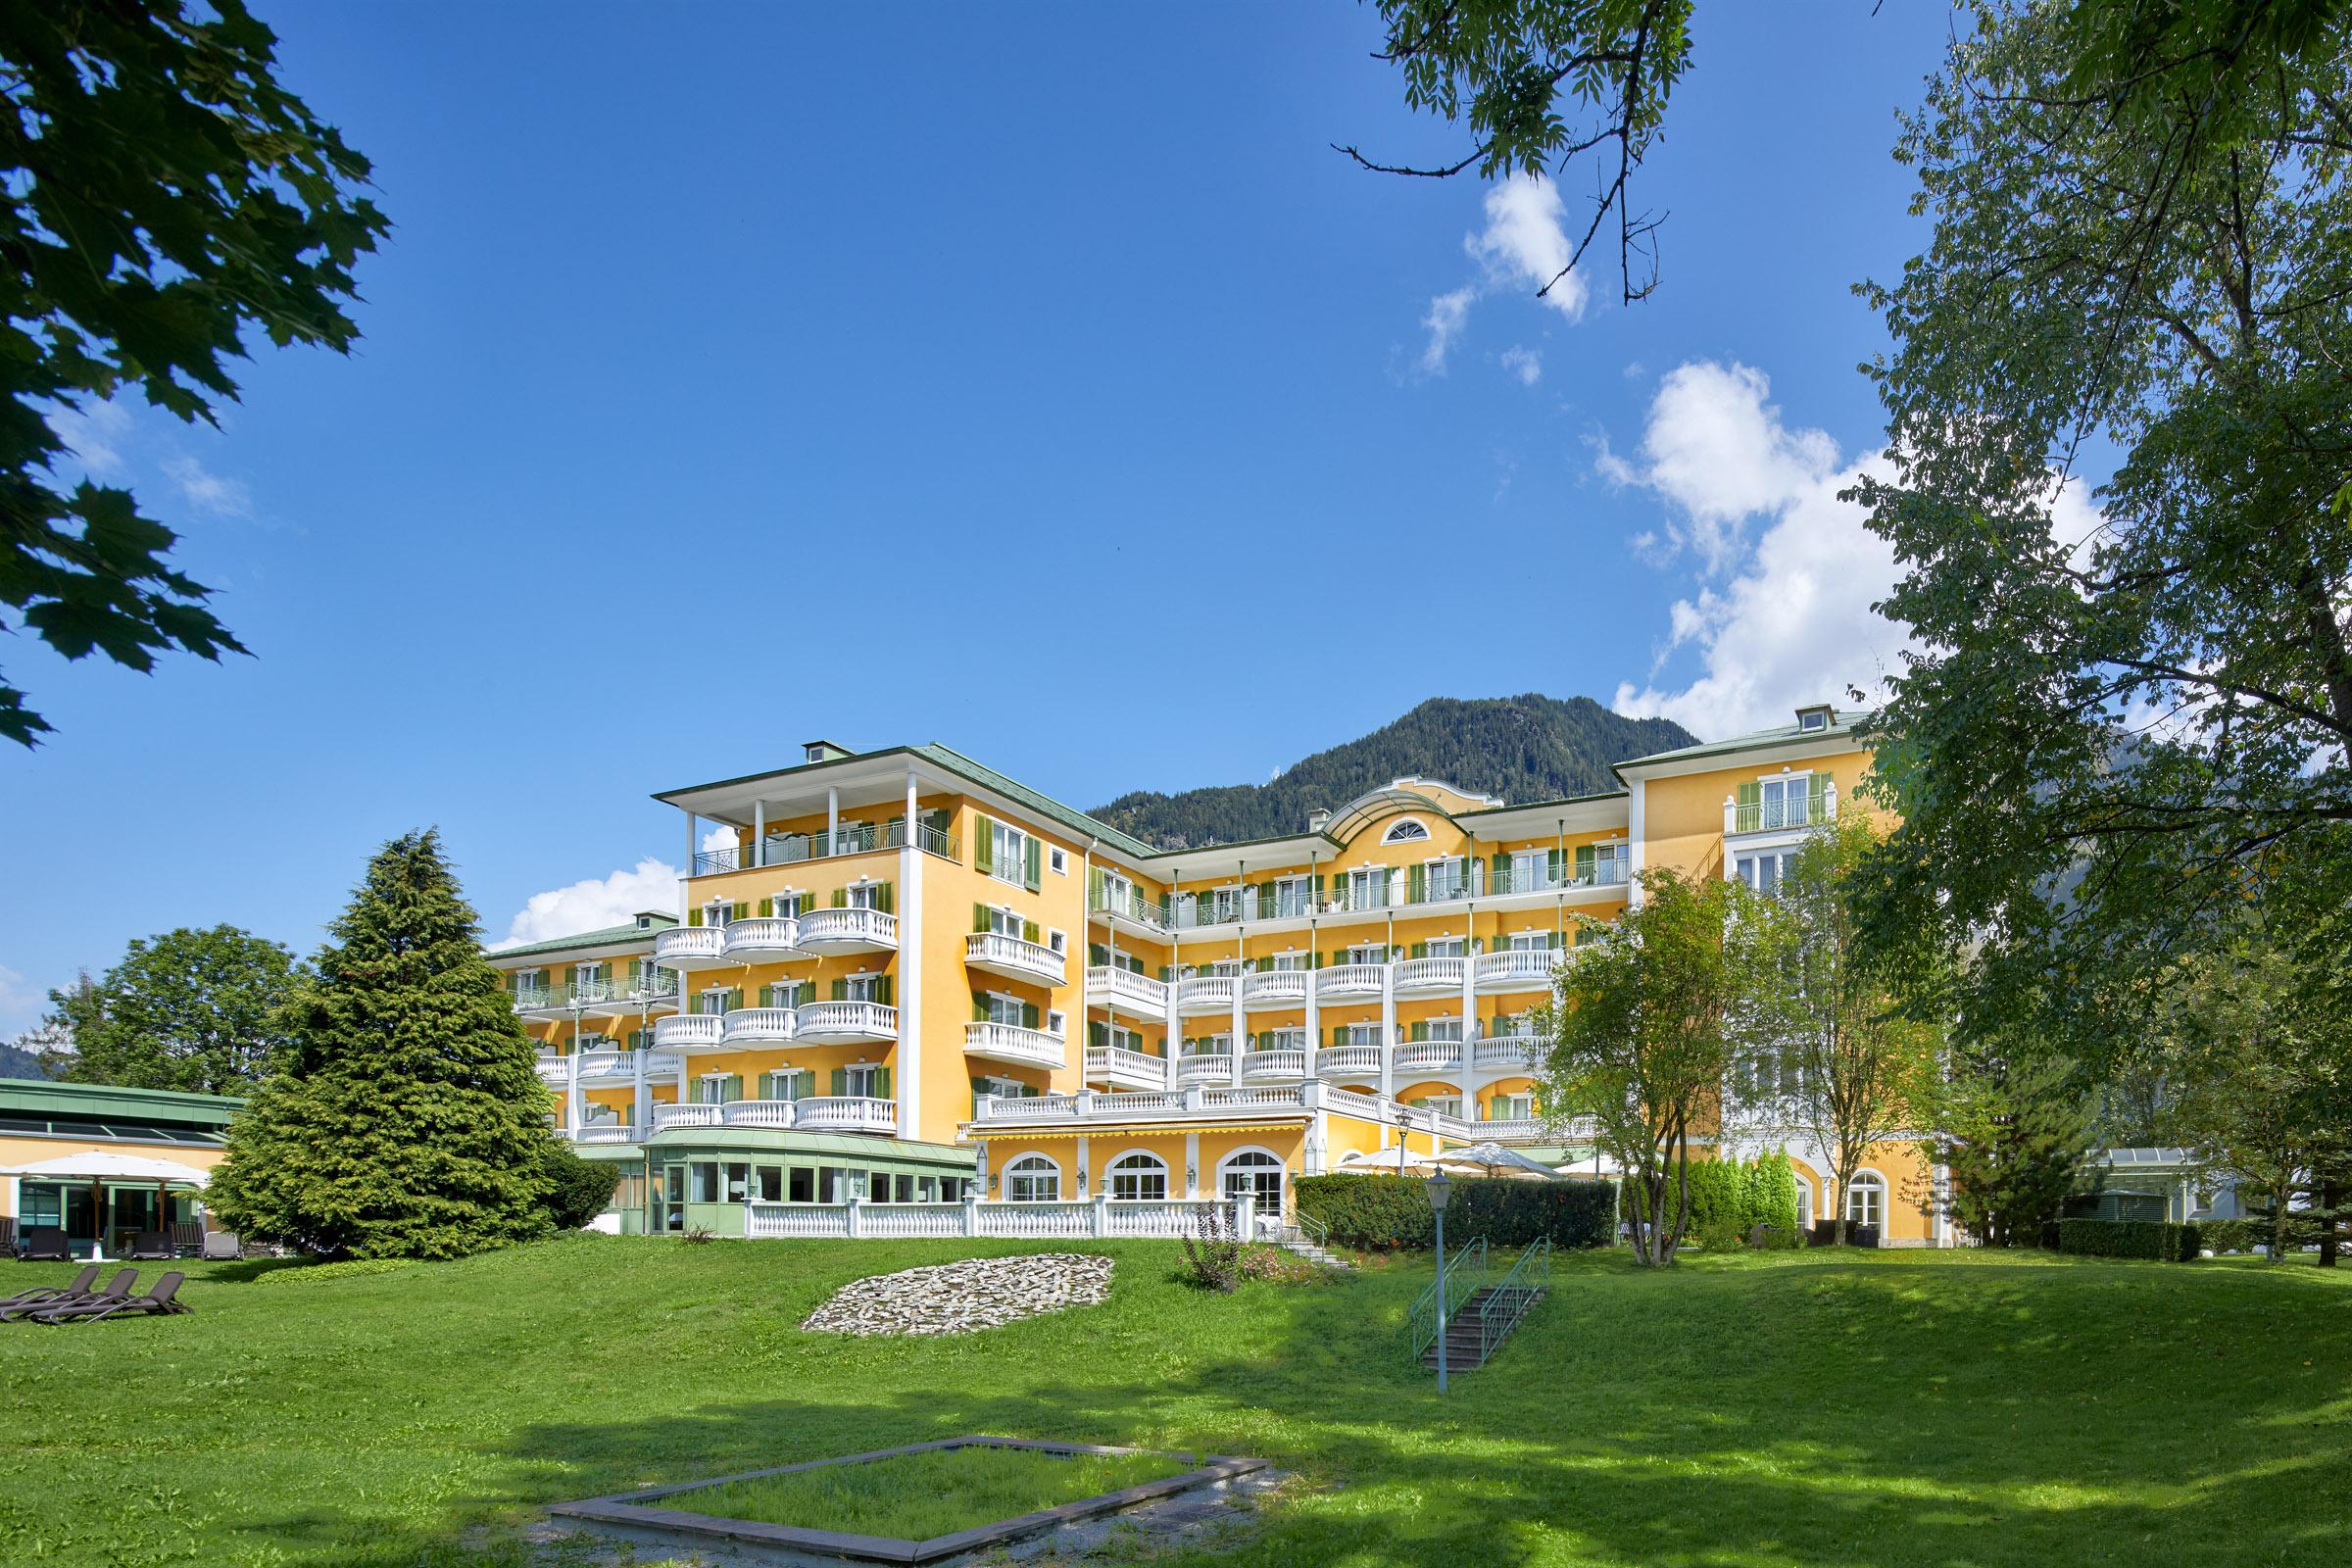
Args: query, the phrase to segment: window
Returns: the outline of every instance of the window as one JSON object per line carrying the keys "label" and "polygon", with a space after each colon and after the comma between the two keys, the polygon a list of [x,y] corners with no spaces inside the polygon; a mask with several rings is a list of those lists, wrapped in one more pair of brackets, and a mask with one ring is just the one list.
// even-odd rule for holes
{"label": "window", "polygon": [[1026,1154],[1012,1161],[1005,1169],[1003,1180],[1006,1200],[1016,1202],[1034,1202],[1053,1201],[1059,1200],[1060,1171],[1054,1161],[1041,1154]]}
{"label": "window", "polygon": [[1390,903],[1391,870],[1386,867],[1370,867],[1348,872],[1348,906],[1355,909],[1383,907]]}
{"label": "window", "polygon": [[1126,876],[1106,871],[1102,874],[1100,907],[1116,911],[1128,910],[1135,903],[1133,883]]}
{"label": "window", "polygon": [[1307,1044],[1306,1030],[1301,1026],[1267,1030],[1262,1039],[1261,1048],[1270,1051],[1305,1051]]}
{"label": "window", "polygon": [[1419,821],[1408,818],[1397,822],[1391,827],[1384,836],[1383,843],[1393,844],[1427,840],[1430,836],[1428,828]]}
{"label": "window", "polygon": [[1511,933],[1507,939],[1509,952],[1536,952],[1548,951],[1551,946],[1551,934],[1540,931]]}
{"label": "window", "polygon": [[721,1072],[700,1074],[697,1080],[701,1091],[701,1103],[714,1104],[726,1102],[730,1098],[734,1082],[733,1075]]}
{"label": "window", "polygon": [[975,1001],[987,1009],[987,1022],[1013,1027],[1027,1027],[1023,1002],[1016,997],[993,992],[976,995]]}
{"label": "window", "polygon": [[919,1177],[917,1183],[916,1201],[926,1203],[935,1203],[940,1201],[940,1179],[935,1176],[926,1175]]}
{"label": "window", "polygon": [[1349,1024],[1346,1026],[1345,1045],[1354,1047],[1368,1047],[1377,1049],[1381,1043],[1381,1027],[1377,1022]]}
{"label": "window", "polygon": [[1464,1020],[1458,1016],[1446,1017],[1433,1017],[1416,1026],[1415,1031],[1422,1039],[1439,1042],[1460,1042],[1464,1036]]}
{"label": "window", "polygon": [[875,1002],[879,1000],[879,990],[883,977],[873,973],[858,973],[843,977],[844,1000],[855,1002]]}
{"label": "window", "polygon": [[887,884],[879,882],[859,882],[846,889],[848,907],[880,909],[888,903]]}
{"label": "window", "polygon": [[860,1098],[877,1098],[878,1078],[881,1068],[873,1063],[849,1066],[844,1073],[845,1095]]}
{"label": "window", "polygon": [[1455,1117],[1461,1116],[1462,1101],[1458,1093],[1416,1098],[1412,1102],[1416,1107]]}
{"label": "window", "polygon": [[868,1201],[882,1203],[892,1201],[892,1178],[889,1172],[875,1171],[867,1175],[866,1193]]}
{"label": "window", "polygon": [[1518,893],[1544,891],[1555,886],[1557,879],[1551,874],[1552,853],[1542,849],[1512,852],[1509,861],[1509,880],[1507,888],[1494,890]]}
{"label": "window", "polygon": [[1431,940],[1423,944],[1424,956],[1430,957],[1461,957],[1467,955],[1467,944],[1464,938],[1443,938]]}
{"label": "window", "polygon": [[789,1201],[805,1203],[816,1201],[815,1183],[816,1171],[811,1167],[795,1167],[789,1169],[787,1189]]}
{"label": "window", "polygon": [[1167,1166],[1157,1156],[1138,1152],[1126,1154],[1113,1161],[1106,1173],[1106,1184],[1109,1195],[1114,1200],[1137,1201],[1165,1200],[1168,1195]]}
{"label": "window", "polygon": [[1112,1049],[1147,1054],[1145,1037],[1138,1031],[1122,1025],[1104,1026],[1102,1043]]}
{"label": "window", "polygon": [[1735,877],[1757,892],[1767,895],[1776,895],[1788,860],[1793,858],[1793,853],[1785,851],[1740,856],[1735,862]]}
{"label": "window", "polygon": [[1067,869],[1066,852],[1060,848],[1050,848],[1049,857],[1050,869],[1056,875],[1066,875]]}
{"label": "window", "polygon": [[1284,1169],[1282,1162],[1270,1152],[1260,1150],[1245,1150],[1230,1155],[1220,1167],[1219,1192],[1227,1200],[1248,1196],[1253,1198],[1256,1210],[1262,1214],[1278,1214],[1282,1211]]}
{"label": "window", "polygon": [[688,1165],[688,1201],[707,1203],[718,1201],[718,1167],[715,1162],[696,1161]]}
{"label": "window", "polygon": [[1046,1015],[1046,1032],[1057,1038],[1065,1037],[1066,1029],[1066,1014],[1060,1009],[1052,1009]]}
{"label": "window", "polygon": [[1492,1118],[1498,1120],[1531,1120],[1535,1114],[1533,1094],[1522,1093],[1513,1095],[1497,1095],[1491,1100]]}
{"label": "window", "polygon": [[751,1168],[748,1162],[726,1162],[723,1167],[724,1175],[724,1201],[731,1203],[741,1203],[749,1200]]}
{"label": "window", "polygon": [[1049,931],[1047,945],[1052,952],[1057,955],[1067,955],[1067,934],[1057,929]]}
{"label": "window", "polygon": [[800,1100],[809,1095],[808,1073],[795,1068],[773,1069],[763,1075],[764,1084],[763,1097],[769,1100],[783,1102]]}
{"label": "window", "polygon": [[914,1176],[910,1173],[900,1173],[893,1176],[893,1197],[895,1201],[902,1203],[914,1201]]}
{"label": "window", "polygon": [[1761,781],[1761,828],[1766,830],[1787,827],[1802,827],[1809,821],[1810,773],[1799,773],[1767,778]]}
{"label": "window", "polygon": [[1242,960],[1233,958],[1214,959],[1199,966],[1196,972],[1201,975],[1213,977],[1235,977],[1247,972],[1247,967]]}
{"label": "window", "polygon": [[1214,889],[1212,906],[1213,912],[1208,918],[1217,923],[1231,923],[1245,918],[1247,890],[1240,887]]}
{"label": "window", "polygon": [[1848,1225],[1883,1226],[1886,1206],[1886,1185],[1883,1177],[1872,1171],[1859,1171],[1847,1183],[1845,1206]]}
{"label": "window", "polygon": [[1302,952],[1291,952],[1271,956],[1271,967],[1274,972],[1295,972],[1310,969],[1309,955]]}
{"label": "window", "polygon": [[1024,882],[1028,852],[1028,835],[1020,829],[1004,822],[992,820],[990,824],[992,859],[990,873],[1000,879],[1018,884]]}
{"label": "window", "polygon": [[1831,710],[1827,708],[1809,708],[1796,710],[1797,726],[1801,733],[1819,732],[1828,729]]}
{"label": "window", "polygon": [[771,1165],[761,1165],[757,1168],[757,1188],[760,1200],[765,1202],[777,1202],[782,1200],[784,1189],[784,1167]]}
{"label": "window", "polygon": [[1427,863],[1424,871],[1427,902],[1444,902],[1462,899],[1471,895],[1469,862],[1461,858],[1447,858]]}
{"label": "window", "polygon": [[1196,1039],[1188,1043],[1183,1050],[1184,1055],[1229,1055],[1232,1048],[1232,1038],[1229,1032]]}
{"label": "window", "polygon": [[796,918],[811,910],[811,895],[804,891],[794,891],[776,896],[772,901],[771,906],[776,916]]}
{"label": "window", "polygon": [[1346,961],[1350,964],[1378,965],[1387,962],[1388,951],[1385,945],[1377,944],[1354,945],[1348,949]]}
{"label": "window", "polygon": [[1274,918],[1303,918],[1314,912],[1312,878],[1303,876],[1281,878],[1272,884]]}

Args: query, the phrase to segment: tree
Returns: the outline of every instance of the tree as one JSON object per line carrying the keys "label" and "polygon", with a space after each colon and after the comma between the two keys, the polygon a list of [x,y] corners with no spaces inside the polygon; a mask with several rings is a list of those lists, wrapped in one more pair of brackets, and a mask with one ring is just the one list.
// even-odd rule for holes
{"label": "tree", "polygon": [[1756,1091],[1745,1109],[1774,1130],[1800,1133],[1822,1153],[1833,1190],[1828,1197],[1835,1245],[1846,1241],[1846,1188],[1871,1148],[1909,1130],[1923,1087],[1936,1073],[1941,1043],[1936,995],[1906,998],[1899,989],[1905,966],[1863,943],[1853,905],[1867,855],[1880,837],[1864,813],[1850,812],[1814,830],[1787,867],[1766,913],[1785,928],[1777,947],[1785,968],[1768,1008],[1761,1057],[1743,1077]]}
{"label": "tree", "polygon": [[612,1162],[585,1158],[560,1139],[544,1139],[548,1188],[545,1203],[549,1226],[558,1231],[578,1230],[609,1208],[620,1179],[620,1167]]}
{"label": "tree", "polygon": [[278,1012],[302,973],[292,952],[279,944],[225,924],[207,929],[176,928],[153,939],[132,939],[123,959],[99,978],[48,994],[59,1037],[43,1057],[49,1075],[69,1081],[243,1096],[264,1081],[286,1039]]}
{"label": "tree", "polygon": [[[1982,946],[1967,1014],[2014,1029],[2032,1003],[2031,1032],[2100,1070],[2131,1038],[2148,975],[2221,932],[2248,868],[2303,889],[2341,953],[2352,861],[2352,6],[2153,3],[2084,11],[1984,3],[1900,140],[1934,237],[1896,282],[1867,287],[1894,341],[1873,372],[1889,416],[1889,474],[1855,491],[1906,568],[1883,609],[1919,640],[1879,719],[1879,786],[1901,816],[1872,926],[1890,932],[1929,923],[1953,947]],[[2082,463],[2111,452],[2113,472],[2085,497]]]}
{"label": "tree", "polygon": [[2324,1263],[2334,1264],[2342,1193],[2352,1178],[2352,1020],[2305,985],[2305,966],[2290,949],[2273,939],[2269,913],[2257,899],[2244,907],[2225,945],[2190,955],[2177,965],[2168,983],[2170,1021],[2161,1048],[2168,1090],[2167,1124],[2180,1141],[2200,1154],[2214,1174],[2237,1183],[2271,1220],[2270,1256],[2279,1257],[2287,1246],[2290,1204],[2308,1198],[2312,1221],[2322,1228]]}
{"label": "tree", "polygon": [[207,1199],[230,1228],[333,1256],[440,1258],[462,1255],[545,1234],[552,1180],[546,1095],[500,975],[479,955],[478,925],[431,830],[395,839],[377,854],[316,961],[316,976],[290,1001],[285,1063],[230,1124],[226,1156],[214,1172]]}
{"label": "tree", "polygon": [[2049,1054],[2039,1042],[2021,1042],[1982,1030],[1962,1029],[1947,1051],[1940,1072],[1920,1088],[1917,1119],[1927,1131],[1932,1158],[1948,1173],[1944,1190],[1910,1195],[1925,1205],[1936,1207],[1982,1244],[1994,1247],[2038,1246],[2043,1225],[2060,1217],[2065,1199],[2078,1188],[2093,1140],[2096,1099],[2075,1062]]}
{"label": "tree", "polygon": [[[0,360],[0,608],[68,660],[98,654],[142,672],[172,648],[213,660],[245,649],[206,607],[210,591],[169,564],[174,533],[140,514],[128,491],[57,476],[69,451],[49,419],[135,384],[150,402],[186,420],[215,422],[218,404],[238,394],[225,363],[245,355],[244,330],[255,327],[276,345],[320,344],[344,353],[359,334],[343,307],[357,299],[351,267],[389,230],[383,216],[361,194],[369,164],[274,79],[274,35],[236,0],[212,0],[199,12],[172,0],[49,0],[0,8],[0,59],[12,114],[0,173],[0,276],[8,292],[7,351]],[[0,735],[29,746],[52,726],[0,680]]]}
{"label": "tree", "polygon": [[[1663,216],[1635,212],[1630,203],[1630,182],[1662,126],[1667,97],[1690,61],[1690,0],[1377,0],[1389,32],[1380,58],[1401,69],[1408,106],[1467,123],[1478,144],[1451,166],[1419,168],[1375,163],[1352,145],[1337,149],[1368,171],[1446,179],[1476,167],[1480,178],[1565,172],[1586,153],[1602,158],[1591,219],[1563,265],[1538,293],[1544,295],[1575,270],[1612,213],[1616,214],[1622,298],[1628,303],[1650,294],[1658,282],[1654,237]],[[1562,110],[1562,98],[1588,118],[1573,123]]]}
{"label": "tree", "polygon": [[1690,1151],[1691,1139],[1714,1131],[1727,1074],[1734,1060],[1752,1048],[1752,1033],[1774,971],[1770,923],[1761,917],[1754,894],[1737,881],[1690,878],[1668,867],[1641,872],[1641,903],[1616,922],[1586,921],[1592,936],[1561,968],[1561,999],[1541,1025],[1552,1038],[1545,1061],[1546,1104],[1596,1119],[1599,1144],[1624,1170],[1636,1212],[1634,1250],[1643,1265],[1671,1265],[1690,1218]]}

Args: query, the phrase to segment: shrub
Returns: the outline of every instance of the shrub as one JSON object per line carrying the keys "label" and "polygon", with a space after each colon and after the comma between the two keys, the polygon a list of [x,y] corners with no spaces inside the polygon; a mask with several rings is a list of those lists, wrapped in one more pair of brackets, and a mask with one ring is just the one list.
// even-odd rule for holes
{"label": "shrub", "polygon": [[2268,1243],[2268,1229],[2245,1219],[2200,1221],[2201,1248],[2219,1253],[2251,1251],[2255,1246]]}
{"label": "shrub", "polygon": [[1196,1285],[1229,1295],[1235,1291],[1242,1275],[1244,1246],[1237,1233],[1227,1221],[1221,1204],[1202,1209],[1197,1221],[1197,1235],[1183,1235],[1182,1246]]}
{"label": "shrub", "polygon": [[1284,1284],[1315,1283],[1336,1277],[1336,1272],[1318,1267],[1307,1259],[1280,1248],[1267,1246],[1250,1246],[1242,1250],[1237,1267],[1238,1275],[1242,1278]]}
{"label": "shrub", "polygon": [[617,1187],[621,1170],[617,1164],[584,1158],[563,1142],[550,1137],[546,1157],[548,1192],[543,1203],[551,1225],[560,1232],[579,1229],[607,1209]]}
{"label": "shrub", "polygon": [[1760,1223],[1751,1227],[1746,1239],[1746,1245],[1752,1249],[1763,1250],[1797,1250],[1804,1245],[1804,1234],[1793,1224],[1784,1226]]}
{"label": "shrub", "polygon": [[2057,1223],[2059,1251],[2087,1255],[2159,1260],[2190,1260],[2199,1255],[2203,1237],[2198,1225],[2156,1221],[2082,1219],[2062,1219]]}
{"label": "shrub", "polygon": [[[1505,1178],[1456,1178],[1446,1214],[1448,1238],[1464,1242],[1483,1235],[1494,1248],[1522,1247],[1543,1236],[1564,1249],[1609,1246],[1615,1241],[1616,1184],[1591,1179],[1527,1181]],[[1363,1249],[1427,1248],[1434,1244],[1434,1223],[1424,1181],[1416,1178],[1372,1174],[1339,1174],[1300,1178],[1294,1187],[1298,1210],[1325,1223],[1335,1244]]]}

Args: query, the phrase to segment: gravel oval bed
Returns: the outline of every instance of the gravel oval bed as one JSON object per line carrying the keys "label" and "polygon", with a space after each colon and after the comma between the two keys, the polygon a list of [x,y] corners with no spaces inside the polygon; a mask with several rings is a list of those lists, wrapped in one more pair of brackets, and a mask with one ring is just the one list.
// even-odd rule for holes
{"label": "gravel oval bed", "polygon": [[1107,1299],[1113,1260],[1096,1255],[1048,1253],[965,1261],[918,1268],[857,1280],[839,1290],[801,1324],[802,1329],[860,1336],[942,1336],[967,1333],[1071,1307],[1098,1304]]}

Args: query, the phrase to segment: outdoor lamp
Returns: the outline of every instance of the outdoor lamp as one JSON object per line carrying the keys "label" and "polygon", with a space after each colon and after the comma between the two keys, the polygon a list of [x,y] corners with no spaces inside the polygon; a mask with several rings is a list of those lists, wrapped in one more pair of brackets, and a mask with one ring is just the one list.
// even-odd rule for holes
{"label": "outdoor lamp", "polygon": [[1452,1182],[1441,1167],[1426,1183],[1427,1195],[1434,1213],[1442,1215],[1448,1203]]}

